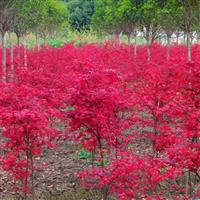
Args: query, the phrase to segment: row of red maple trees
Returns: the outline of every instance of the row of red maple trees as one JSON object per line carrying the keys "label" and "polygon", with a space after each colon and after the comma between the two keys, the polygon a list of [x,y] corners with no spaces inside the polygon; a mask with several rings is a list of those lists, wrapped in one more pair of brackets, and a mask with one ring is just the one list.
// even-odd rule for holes
{"label": "row of red maple trees", "polygon": [[[31,194],[34,188],[34,174],[40,166],[35,165],[35,158],[43,153],[45,148],[55,148],[57,140],[65,141],[70,140],[91,152],[93,156],[92,164],[78,175],[85,187],[102,190],[103,199],[107,200],[110,196],[115,196],[121,200],[135,199],[137,200],[192,199],[200,196],[200,189],[198,185],[200,181],[200,145],[199,141],[200,133],[200,47],[197,45],[193,47],[193,62],[187,62],[185,46],[177,46],[171,47],[171,57],[169,61],[165,57],[165,48],[156,44],[152,46],[151,61],[147,62],[146,47],[140,46],[137,50],[137,57],[133,59],[130,55],[134,48],[108,42],[100,46],[95,44],[90,45],[86,44],[81,47],[76,47],[72,44],[57,48],[46,47],[39,51],[31,50],[27,51],[27,62],[25,68],[23,58],[16,58],[14,64],[15,68],[14,80],[0,83],[0,146],[1,150],[0,165],[1,172],[6,171],[14,184],[13,190]],[[64,124],[65,131],[58,129],[58,123]],[[7,73],[9,78],[9,63],[7,63]]]}

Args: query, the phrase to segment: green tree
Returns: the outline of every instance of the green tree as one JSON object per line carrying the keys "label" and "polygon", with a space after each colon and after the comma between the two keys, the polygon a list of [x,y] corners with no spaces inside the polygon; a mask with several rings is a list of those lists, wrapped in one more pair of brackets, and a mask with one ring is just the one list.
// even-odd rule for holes
{"label": "green tree", "polygon": [[46,43],[46,39],[49,34],[53,34],[54,32],[58,31],[64,26],[68,27],[69,19],[69,14],[67,5],[63,2],[55,0],[49,0],[49,2],[47,6],[46,7],[46,12],[42,21],[38,27],[37,28],[39,32],[43,38],[44,39],[44,43]]}
{"label": "green tree", "polygon": [[158,21],[158,15],[159,5],[157,0],[144,0],[140,2],[143,2],[142,6],[140,7],[141,11],[142,18],[141,21],[141,29],[143,33],[147,43],[147,49],[148,61],[150,61],[151,53],[150,49],[152,44],[158,36],[160,32],[160,27]]}
{"label": "green tree", "polygon": [[23,45],[26,46],[26,33],[29,31],[33,30],[37,27],[38,27],[45,17],[46,13],[46,8],[49,2],[46,0],[41,1],[39,0],[19,0],[21,1],[17,1],[15,5],[18,10],[17,16],[16,16],[15,20],[15,24],[13,28],[13,30],[17,36],[18,40],[18,48],[19,46],[19,42],[21,37],[23,36]]}
{"label": "green tree", "polygon": [[136,58],[136,45],[137,30],[139,23],[142,18],[140,9],[142,5],[140,0],[122,0],[120,1],[117,9],[118,23],[122,25],[120,26],[123,27],[123,31],[127,34],[129,43],[130,43],[130,38],[132,33],[134,36],[135,41],[134,50],[134,58]]}
{"label": "green tree", "polygon": [[94,0],[70,0],[66,1],[68,6],[70,15],[69,20],[70,18],[70,24],[73,29],[79,31],[83,29],[87,29],[90,27],[91,21],[92,16],[94,12]]}
{"label": "green tree", "polygon": [[167,40],[166,51],[166,56],[168,60],[170,57],[170,41],[173,34],[180,26],[181,16],[182,9],[179,5],[177,1],[178,0],[164,0],[159,2],[158,16],[159,24],[163,31],[166,36]]}
{"label": "green tree", "polygon": [[2,80],[5,81],[6,81],[6,51],[5,40],[5,36],[6,32],[10,30],[12,26],[14,19],[14,18],[16,14],[16,10],[14,6],[14,1],[12,0],[1,0],[0,3],[0,30],[2,46]]}
{"label": "green tree", "polygon": [[195,30],[197,26],[198,28],[200,17],[200,0],[178,0],[179,5],[182,9],[181,17],[182,19],[182,24],[181,22],[183,32],[186,34],[187,44],[187,53],[188,61],[191,61],[191,56],[192,58],[191,52],[192,38],[192,34]]}
{"label": "green tree", "polygon": [[95,3],[95,11],[92,20],[92,27],[97,31],[100,33],[104,32],[107,33],[114,35],[117,39],[119,38],[119,34],[123,31],[123,26],[120,20],[119,11],[119,9],[118,11],[120,1],[118,0],[96,0]]}

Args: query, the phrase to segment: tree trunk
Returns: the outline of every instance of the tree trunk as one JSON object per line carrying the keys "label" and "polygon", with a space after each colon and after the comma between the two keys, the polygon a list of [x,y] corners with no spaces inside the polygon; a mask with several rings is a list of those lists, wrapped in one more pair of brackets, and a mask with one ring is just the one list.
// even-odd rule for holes
{"label": "tree trunk", "polygon": [[37,49],[39,52],[40,48],[40,36],[38,30],[36,33],[36,43]]}
{"label": "tree trunk", "polygon": [[131,34],[129,34],[127,35],[128,39],[128,56],[130,60],[131,57]]}
{"label": "tree trunk", "polygon": [[199,43],[200,37],[200,33],[198,31],[197,33],[197,45]]}
{"label": "tree trunk", "polygon": [[24,54],[24,66],[27,70],[27,55],[26,42],[26,34],[23,35],[23,40]]}
{"label": "tree trunk", "polygon": [[183,38],[184,42],[184,46],[186,43],[186,34],[184,32],[184,40]]}
{"label": "tree trunk", "polygon": [[150,48],[151,46],[149,38],[147,40],[147,56],[148,64],[150,62],[151,56],[151,52]]}
{"label": "tree trunk", "polygon": [[47,41],[47,37],[48,36],[44,35],[44,46],[46,47],[47,42],[45,41]]}
{"label": "tree trunk", "polygon": [[12,37],[12,33],[11,32],[7,33],[9,34],[9,40],[10,54],[10,80],[13,81],[14,79],[14,53],[13,48]]}
{"label": "tree trunk", "polygon": [[195,41],[194,42],[195,38],[194,33],[191,33],[191,41],[190,39],[191,43],[191,47]]}
{"label": "tree trunk", "polygon": [[176,43],[178,46],[179,42],[179,33],[177,33],[176,36]]}
{"label": "tree trunk", "polygon": [[166,57],[168,61],[170,58],[170,38],[172,37],[168,36],[167,37],[167,41],[166,52]]}
{"label": "tree trunk", "polygon": [[134,34],[134,61],[136,61],[137,51],[137,36],[138,35]]}
{"label": "tree trunk", "polygon": [[187,32],[186,38],[187,36],[186,40],[187,38],[187,57],[188,61],[191,61],[191,37],[190,32]]}
{"label": "tree trunk", "polygon": [[3,33],[1,34],[2,42],[2,81],[6,82],[6,53],[5,38],[5,33]]}
{"label": "tree trunk", "polygon": [[104,187],[102,191],[103,195],[103,199],[101,200],[108,200],[108,191],[109,193],[108,187]]}
{"label": "tree trunk", "polygon": [[17,35],[17,58],[20,59],[20,37],[21,36]]}

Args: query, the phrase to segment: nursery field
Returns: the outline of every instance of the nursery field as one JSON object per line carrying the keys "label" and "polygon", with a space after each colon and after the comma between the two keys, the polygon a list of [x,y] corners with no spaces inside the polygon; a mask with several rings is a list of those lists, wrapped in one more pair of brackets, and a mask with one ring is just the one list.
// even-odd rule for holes
{"label": "nursery field", "polygon": [[7,59],[5,77],[0,83],[0,199],[66,200],[200,200],[200,56],[200,45],[192,45],[192,61],[188,62],[187,55],[187,48],[183,46],[170,46],[170,50],[166,56],[166,47],[156,44],[151,45],[151,53],[149,58],[146,46],[140,45],[136,48],[131,45],[120,44],[110,41],[100,44],[82,44],[77,46],[73,44],[67,44],[58,48],[43,46],[40,50],[34,49],[14,48],[13,63],[10,63],[10,53],[7,48]]}

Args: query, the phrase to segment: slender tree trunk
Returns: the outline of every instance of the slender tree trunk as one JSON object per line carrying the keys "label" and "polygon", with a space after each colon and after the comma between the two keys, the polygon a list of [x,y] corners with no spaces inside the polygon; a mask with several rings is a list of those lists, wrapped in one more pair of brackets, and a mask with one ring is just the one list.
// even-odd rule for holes
{"label": "slender tree trunk", "polygon": [[151,57],[151,53],[150,46],[151,48],[150,40],[148,37],[147,42],[147,59],[149,63],[150,61]]}
{"label": "slender tree trunk", "polygon": [[5,33],[1,33],[2,45],[2,81],[6,82],[6,53],[5,38]]}
{"label": "slender tree trunk", "polygon": [[197,33],[197,45],[199,43],[200,37],[200,33],[198,31]]}
{"label": "slender tree trunk", "polygon": [[13,81],[14,79],[14,53],[13,48],[12,37],[12,33],[11,32],[7,33],[9,34],[9,39],[10,53],[10,64],[11,62],[10,67],[10,80]]}
{"label": "slender tree trunk", "polygon": [[179,33],[177,33],[176,36],[176,43],[178,46],[179,42]]}
{"label": "slender tree trunk", "polygon": [[131,34],[129,34],[127,35],[128,39],[128,56],[130,60],[131,57]]}
{"label": "slender tree trunk", "polygon": [[184,46],[186,43],[186,34],[184,34]]}
{"label": "slender tree trunk", "polygon": [[134,59],[136,62],[137,52],[137,36],[138,35],[134,34]]}
{"label": "slender tree trunk", "polygon": [[47,42],[45,41],[47,41],[47,37],[48,36],[44,35],[44,46],[46,47]]}
{"label": "slender tree trunk", "polygon": [[119,34],[114,34],[114,41],[117,41],[115,42],[120,43],[120,39]]}
{"label": "slender tree trunk", "polygon": [[40,48],[40,35],[38,31],[36,33],[36,43],[37,49],[39,52]]}
{"label": "slender tree trunk", "polygon": [[170,58],[170,38],[172,37],[168,36],[167,35],[167,40],[166,53],[167,60],[171,59]]}
{"label": "slender tree trunk", "polygon": [[20,59],[20,37],[21,36],[17,35],[17,58]]}
{"label": "slender tree trunk", "polygon": [[109,191],[107,187],[104,187],[102,193],[103,191],[103,199],[101,200],[108,200],[108,193]]}
{"label": "slender tree trunk", "polygon": [[27,55],[26,42],[26,34],[23,35],[23,40],[24,54],[24,66],[27,70]]}
{"label": "slender tree trunk", "polygon": [[191,43],[191,47],[193,45],[195,38],[194,34],[192,32],[191,35],[191,41],[190,39]]}
{"label": "slender tree trunk", "polygon": [[186,35],[187,39],[186,37],[187,41],[187,57],[188,61],[191,61],[191,35],[189,31],[185,34],[188,34]]}

